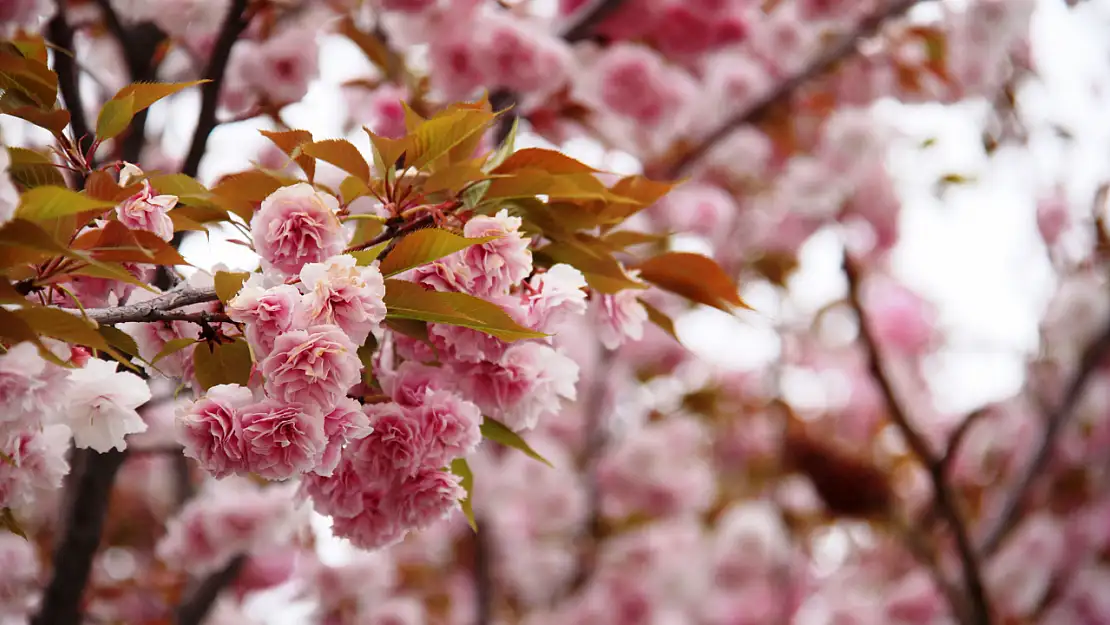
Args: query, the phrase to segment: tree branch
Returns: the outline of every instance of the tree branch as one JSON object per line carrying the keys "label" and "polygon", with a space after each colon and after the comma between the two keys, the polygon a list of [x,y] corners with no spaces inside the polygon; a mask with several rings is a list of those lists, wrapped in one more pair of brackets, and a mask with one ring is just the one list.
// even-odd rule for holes
{"label": "tree branch", "polygon": [[489,533],[491,525],[480,518],[476,522],[478,530],[472,533],[472,538],[474,551],[473,558],[473,567],[475,598],[475,618],[474,625],[492,625],[494,621],[493,615],[494,593],[493,564],[493,548]]}
{"label": "tree branch", "polygon": [[573,43],[587,39],[591,37],[596,26],[616,12],[625,0],[594,0],[591,6],[579,10],[572,20],[562,31],[562,38],[569,43]]}
{"label": "tree branch", "polygon": [[212,609],[222,590],[232,583],[237,577],[245,562],[247,556],[237,555],[224,568],[212,574],[200,582],[194,590],[175,610],[174,625],[201,625]]}
{"label": "tree branch", "polygon": [[59,48],[54,54],[54,68],[58,76],[59,88],[66,107],[70,114],[70,124],[75,145],[82,156],[87,155],[92,146],[93,138],[85,115],[84,104],[80,92],[78,76],[74,60],[74,33],[67,20],[64,0],[57,0],[55,16],[50,20],[47,31],[52,43]]}
{"label": "tree branch", "polygon": [[[85,313],[88,318],[102,325],[111,325],[128,322],[146,322],[164,320],[174,320],[199,321],[200,317],[187,317],[183,314],[171,316],[168,312],[188,305],[217,301],[218,297],[214,288],[195,288],[189,287],[168,292],[150,300],[114,308],[86,309]],[[212,314],[209,314],[209,321],[223,321]]]}
{"label": "tree branch", "polygon": [[[961,564],[964,583],[970,608],[966,619],[960,619],[969,625],[990,625],[992,621],[991,611],[981,577],[979,562],[945,475],[945,464],[934,454],[927,441],[914,427],[880,358],[877,342],[871,330],[869,319],[863,306],[861,293],[862,277],[859,269],[845,249],[843,261],[843,269],[848,281],[849,301],[857,316],[859,328],[859,338],[866,356],[869,370],[879,386],[891,420],[906,440],[911,450],[928,471],[933,488],[936,506],[952,532]],[[958,612],[962,612],[959,606],[951,606]]]}
{"label": "tree branch", "polygon": [[979,552],[985,556],[993,555],[1020,520],[1023,504],[1037,479],[1043,474],[1051,457],[1059,434],[1069,421],[1091,378],[1110,351],[1110,323],[1089,346],[1082,355],[1079,367],[1067,388],[1059,405],[1048,417],[1037,449],[1022,472],[1014,487],[1006,498],[996,524],[988,531]]}
{"label": "tree branch", "polygon": [[42,597],[40,611],[32,621],[33,625],[73,625],[81,622],[83,609],[82,600],[90,575],[93,559],[99,545],[114,480],[126,457],[126,452],[112,451],[103,454],[88,450],[79,450],[73,457],[81,459],[73,465],[85,465],[81,477],[75,482],[76,496],[67,513],[66,532],[55,548],[53,559],[53,576]]}
{"label": "tree branch", "polygon": [[885,23],[904,14],[922,0],[891,0],[885,7],[862,19],[852,31],[839,38],[835,44],[753,104],[730,117],[716,130],[708,134],[704,140],[679,158],[669,169],[668,178],[678,178],[734,131],[745,125],[757,122],[770,112],[776,104],[791,97],[796,91],[811,80],[828,72],[841,61],[855,53],[861,40],[876,35]]}
{"label": "tree branch", "polygon": [[219,97],[232,48],[249,23],[249,16],[244,15],[249,0],[232,0],[231,6],[222,25],[204,76],[212,82],[202,85],[202,102],[201,109],[191,145],[182,169],[182,173],[195,177],[206,149],[207,139],[217,124],[216,114],[219,102]]}

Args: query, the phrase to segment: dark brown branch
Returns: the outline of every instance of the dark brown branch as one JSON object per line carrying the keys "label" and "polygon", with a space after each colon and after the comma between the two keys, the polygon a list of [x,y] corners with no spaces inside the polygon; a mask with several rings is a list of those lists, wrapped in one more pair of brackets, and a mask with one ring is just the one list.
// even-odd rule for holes
{"label": "dark brown branch", "polygon": [[[147,301],[114,308],[86,309],[85,313],[88,318],[102,325],[110,325],[129,322],[145,322],[172,319],[167,313],[182,307],[194,304],[216,301],[218,297],[214,288],[187,288],[171,291]],[[190,321],[198,321],[199,317],[186,319],[174,315],[174,319],[179,318]],[[222,321],[214,315],[210,315],[210,321]]]}
{"label": "dark brown branch", "polygon": [[939,461],[945,474],[957,455],[961,444],[972,426],[990,413],[990,407],[986,406],[978,409],[966,416],[949,436],[945,451]]}
{"label": "dark brown branch", "polygon": [[1036,481],[1044,472],[1050,460],[1059,434],[1069,421],[1091,378],[1110,351],[1110,323],[1089,346],[1082,355],[1078,370],[1065,391],[1063,398],[1055,410],[1047,416],[1044,430],[1036,450],[1005,500],[996,523],[986,534],[979,551],[985,557],[995,553],[1012,530],[1017,526],[1020,519],[1024,502]]}
{"label": "dark brown branch", "polygon": [[220,93],[233,46],[247,26],[250,18],[245,13],[249,0],[233,0],[230,8],[222,25],[204,76],[211,81],[202,86],[202,102],[197,124],[190,147],[182,169],[182,173],[195,177],[206,149],[208,137],[217,124],[217,111]]}
{"label": "dark brown branch", "polygon": [[[870,373],[878,384],[885,402],[890,419],[906,440],[909,447],[928,472],[933,487],[935,504],[951,530],[960,560],[969,607],[966,618],[960,620],[969,625],[991,625],[992,617],[977,557],[944,470],[945,466],[932,450],[928,442],[915,428],[880,358],[878,343],[873,335],[868,316],[862,302],[862,274],[845,249],[842,266],[848,282],[849,301],[858,319],[859,335]],[[963,612],[960,606],[952,606],[957,613]]]}
{"label": "dark brown branch", "polygon": [[43,594],[40,611],[32,621],[33,625],[73,625],[82,622],[83,603],[82,599],[89,580],[94,557],[99,545],[114,480],[126,457],[126,452],[112,451],[103,454],[88,450],[79,450],[74,456],[82,459],[74,465],[84,464],[84,469],[79,480],[75,481],[76,495],[67,513],[66,532],[55,548],[53,559],[53,576]]}
{"label": "dark brown branch", "polygon": [[494,621],[493,615],[494,597],[494,582],[493,571],[494,561],[493,546],[490,535],[491,525],[483,519],[476,519],[478,530],[472,533],[472,538],[474,551],[473,558],[473,567],[475,598],[475,625],[492,625]]}
{"label": "dark brown branch", "polygon": [[234,558],[222,569],[202,580],[175,611],[174,620],[174,625],[201,625],[211,611],[221,592],[236,579],[246,560],[246,556],[240,554]]}
{"label": "dark brown branch", "polygon": [[56,0],[57,9],[55,15],[50,21],[47,29],[50,40],[58,48],[54,54],[54,68],[58,76],[59,88],[66,107],[70,114],[70,124],[74,141],[81,155],[87,155],[92,146],[93,138],[86,117],[79,86],[78,74],[74,60],[74,33],[67,20],[64,0]]}
{"label": "dark brown branch", "polygon": [[575,15],[572,21],[562,30],[562,38],[568,42],[573,43],[590,38],[599,24],[612,15],[622,6],[624,0],[594,0],[590,6],[579,10]]}
{"label": "dark brown branch", "polygon": [[904,14],[922,0],[891,0],[885,7],[862,19],[852,31],[839,38],[835,44],[753,104],[730,117],[716,130],[708,134],[703,141],[687,152],[671,165],[668,177],[675,178],[682,176],[686,170],[702,158],[734,131],[746,125],[758,122],[772,110],[775,105],[789,98],[801,87],[834,68],[837,64],[855,53],[861,41],[878,33],[885,23]]}

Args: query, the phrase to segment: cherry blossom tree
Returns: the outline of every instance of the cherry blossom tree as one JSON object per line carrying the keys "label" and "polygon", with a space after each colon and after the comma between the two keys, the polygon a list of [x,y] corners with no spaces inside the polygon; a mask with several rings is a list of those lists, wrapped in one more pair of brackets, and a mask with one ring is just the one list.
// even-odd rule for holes
{"label": "cherry blossom tree", "polygon": [[[935,304],[896,276],[890,260],[901,239],[902,205],[885,161],[893,136],[872,114],[876,101],[947,105],[979,99],[993,104],[982,135],[985,154],[1029,138],[1018,91],[1038,81],[1029,39],[1034,0],[513,0],[13,0],[0,4],[0,126],[8,136],[0,155],[0,538],[0,621],[44,625],[85,623],[660,624],[1110,624],[1105,446],[1109,438],[1106,186],[1082,216],[1060,188],[1039,201],[1034,219],[1058,283],[1020,391],[961,415],[938,410],[925,370],[948,340]],[[705,309],[774,320],[778,356],[758,367],[728,371],[699,360],[678,339],[676,324]],[[815,311],[799,304],[804,248],[822,235],[836,240],[843,293]],[[221,237],[246,251],[254,265],[183,254],[189,243]],[[352,58],[363,64],[323,101],[313,89]],[[329,137],[289,122],[300,106],[333,123]],[[244,129],[261,142],[224,154],[216,139]],[[570,155],[584,142],[607,156],[596,163]],[[800,375],[821,402],[792,392]]]}

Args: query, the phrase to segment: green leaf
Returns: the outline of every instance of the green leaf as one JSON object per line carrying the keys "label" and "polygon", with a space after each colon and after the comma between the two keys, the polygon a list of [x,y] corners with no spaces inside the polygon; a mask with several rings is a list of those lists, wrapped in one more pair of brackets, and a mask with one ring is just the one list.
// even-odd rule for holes
{"label": "green leaf", "polygon": [[612,249],[621,250],[631,246],[647,244],[656,244],[661,243],[667,240],[668,235],[624,230],[612,232],[605,236],[602,240],[606,245]]}
{"label": "green leaf", "polygon": [[386,285],[385,303],[387,307],[387,317],[407,319],[461,326],[477,330],[508,342],[529,338],[541,338],[547,335],[526,328],[515,322],[503,309],[492,303],[464,293],[430,291],[415,283],[388,278]]}
{"label": "green leaf", "polygon": [[96,134],[98,139],[104,140],[114,138],[128,128],[134,115],[133,108],[135,104],[134,97],[129,95],[118,99],[114,98],[105,102],[99,113],[96,126]]}
{"label": "green leaf", "polygon": [[11,310],[0,307],[0,337],[12,345],[27,341],[33,343],[38,349],[40,356],[53,363],[62,366],[67,366],[65,362],[59,359],[39,338],[34,329],[23,319]]}
{"label": "green leaf", "polygon": [[471,528],[474,532],[478,531],[473,510],[472,497],[474,480],[472,472],[465,458],[456,458],[451,462],[450,469],[453,474],[461,478],[460,485],[466,492],[466,498],[460,502],[461,507]]}
{"label": "green leaf", "polygon": [[549,264],[565,263],[573,266],[581,271],[590,287],[602,293],[611,294],[627,289],[645,289],[647,285],[635,279],[625,270],[624,266],[602,247],[574,241],[563,241],[550,244],[536,251],[535,255],[542,260],[547,260]]}
{"label": "green leaf", "polygon": [[113,326],[102,325],[97,328],[97,330],[107,343],[120,352],[127,355],[141,358],[139,349],[134,339],[126,333]]}
{"label": "green leaf", "polygon": [[554,468],[550,462],[538,453],[518,434],[502,423],[489,417],[484,417],[480,429],[483,437],[503,445],[523,452],[530,457]]}
{"label": "green leaf", "polygon": [[558,151],[539,148],[524,148],[511,154],[503,163],[494,169],[492,173],[499,174],[509,174],[527,170],[535,170],[555,175],[590,174],[600,171]]}
{"label": "green leaf", "polygon": [[199,342],[198,339],[183,337],[181,338],[176,338],[166,342],[161,349],[150,362],[153,365],[157,364],[160,360],[176,353],[194,344]]}
{"label": "green leaf", "polygon": [[386,248],[389,244],[389,241],[384,241],[367,249],[348,253],[356,259],[356,265],[361,266],[370,266]]}
{"label": "green leaf", "polygon": [[208,78],[194,81],[170,83],[137,82],[126,86],[117,92],[113,99],[119,99],[132,98],[133,104],[131,111],[133,115],[147,108],[162,99],[188,88],[209,82]]}
{"label": "green leaf", "polygon": [[382,261],[380,267],[382,274],[389,277],[434,261],[472,246],[486,243],[495,240],[498,236],[475,238],[466,238],[446,230],[431,228],[417,230],[398,240],[394,247]]}
{"label": "green leaf", "polygon": [[668,252],[649,259],[638,266],[640,277],[659,287],[687,298],[692,301],[710,306],[731,313],[736,308],[752,309],[740,298],[738,287],[715,261],[703,255],[685,252]]}
{"label": "green leaf", "polygon": [[24,305],[28,304],[28,299],[19,293],[13,284],[4,276],[0,276],[0,304],[7,304]]}
{"label": "green leaf", "polygon": [[640,303],[645,309],[648,315],[649,320],[677,341],[679,341],[675,328],[673,320],[667,315],[654,306],[640,298]]}
{"label": "green leaf", "polygon": [[551,199],[621,201],[621,197],[614,195],[600,180],[590,173],[552,174],[538,170],[522,170],[509,177],[494,178],[491,182],[483,200],[529,198],[541,195],[548,195]]}
{"label": "green leaf", "polygon": [[519,116],[513,116],[512,124],[506,137],[499,147],[492,153],[483,166],[483,171],[489,172],[501,165],[513,152],[519,127]]}
{"label": "green leaf", "polygon": [[373,340],[372,336],[368,338],[368,343],[361,346],[357,349],[357,354],[363,366],[362,375],[362,380],[368,387],[372,387],[374,383],[374,358],[376,347],[369,342]]}
{"label": "green leaf", "polygon": [[243,284],[251,275],[246,272],[235,272],[217,271],[214,277],[214,284],[216,292],[221,302],[226,305],[230,300],[236,296],[241,289]]}
{"label": "green leaf", "polygon": [[86,346],[95,349],[105,351],[112,351],[105,338],[97,330],[97,326],[76,314],[56,308],[35,306],[12,311],[15,316],[23,320],[37,335],[50,337],[69,343]]}
{"label": "green leaf", "polygon": [[16,212],[17,218],[33,221],[43,221],[90,211],[106,211],[115,207],[115,203],[96,199],[60,186],[41,186],[29,190],[22,195],[20,204]]}
{"label": "green leaf", "polygon": [[307,155],[332,164],[365,182],[369,183],[371,176],[370,168],[363,156],[353,144],[343,139],[330,139],[302,145],[301,152]]}
{"label": "green leaf", "polygon": [[395,318],[388,318],[384,321],[384,325],[391,330],[397,333],[419,341],[429,347],[437,359],[439,358],[438,353],[438,349],[431,341],[428,330],[428,326],[426,322],[411,319]]}
{"label": "green leaf", "polygon": [[27,535],[10,508],[6,507],[0,509],[0,527],[28,541]]}
{"label": "green leaf", "polygon": [[408,165],[419,169],[424,168],[450,153],[453,149],[476,135],[484,132],[495,118],[494,114],[486,111],[473,109],[456,109],[437,116],[419,125],[411,134],[411,151],[408,156]]}
{"label": "green leaf", "polygon": [[245,340],[238,338],[228,343],[210,343],[198,345],[193,354],[195,375],[204,390],[220,384],[238,384],[244,386],[248,384],[252,368],[252,361],[249,347]]}
{"label": "green leaf", "polygon": [[51,186],[66,187],[66,182],[64,177],[58,168],[47,155],[29,149],[14,147],[8,147],[10,163],[8,172],[14,182],[27,189],[42,186]]}
{"label": "green leaf", "polygon": [[260,130],[261,134],[269,139],[288,156],[292,158],[304,172],[309,182],[313,181],[315,174],[315,159],[303,153],[299,148],[314,141],[312,135],[309,131],[303,130],[273,131]]}

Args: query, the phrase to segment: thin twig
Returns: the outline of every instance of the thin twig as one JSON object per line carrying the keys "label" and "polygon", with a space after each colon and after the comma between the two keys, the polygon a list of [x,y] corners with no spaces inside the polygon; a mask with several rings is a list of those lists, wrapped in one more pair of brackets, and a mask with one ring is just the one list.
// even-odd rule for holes
{"label": "thin twig", "polygon": [[[217,301],[218,297],[214,287],[206,288],[193,288],[189,287],[168,292],[162,295],[146,301],[113,308],[86,309],[85,314],[88,318],[102,325],[110,325],[129,322],[144,322],[161,320],[167,311],[172,311],[182,307],[194,304]],[[185,319],[191,321],[195,319]]]}
{"label": "thin twig", "polygon": [[[891,420],[906,440],[912,452],[928,471],[933,487],[936,506],[948,525],[953,536],[960,561],[970,610],[965,621],[968,625],[990,625],[992,621],[990,607],[982,580],[978,558],[970,540],[966,526],[958,510],[954,495],[949,486],[941,459],[934,454],[927,441],[914,427],[889,375],[880,359],[877,342],[870,326],[869,318],[863,305],[861,292],[862,278],[860,270],[845,249],[842,267],[847,278],[850,303],[858,319],[859,336],[870,372],[880,388]],[[952,606],[958,613],[960,606]]]}
{"label": "thin twig", "polygon": [[53,576],[42,597],[40,611],[32,621],[32,625],[74,625],[82,621],[84,591],[88,583],[94,557],[99,545],[114,480],[126,457],[126,452],[112,450],[106,453],[97,453],[91,450],[80,450],[76,455],[83,456],[84,472],[74,484],[78,492],[67,515],[66,532],[56,547],[53,559]]}
{"label": "thin twig", "polygon": [[1051,458],[1057,438],[1073,414],[1091,378],[1110,350],[1110,323],[1087,348],[1082,356],[1078,370],[1068,386],[1058,407],[1047,417],[1044,430],[1037,449],[1021,473],[1013,488],[1005,499],[995,525],[986,534],[978,553],[988,557],[996,552],[1010,532],[1018,525],[1025,500],[1038,478],[1042,476]]}
{"label": "thin twig", "polygon": [[236,579],[246,560],[246,555],[237,555],[224,568],[212,574],[200,582],[192,593],[175,609],[174,625],[200,625],[204,622],[222,591]]}
{"label": "thin twig", "polygon": [[75,145],[82,156],[86,155],[91,148],[93,139],[86,117],[74,60],[74,33],[67,20],[64,0],[56,0],[57,9],[48,26],[48,33],[52,43],[59,48],[54,55],[54,68],[58,76],[59,88],[66,107],[70,114],[70,124]]}
{"label": "thin twig", "polygon": [[716,130],[706,135],[705,139],[671,165],[668,177],[677,178],[684,174],[686,170],[702,158],[734,131],[743,126],[757,122],[770,112],[775,105],[791,97],[799,88],[834,68],[838,63],[855,53],[861,41],[877,34],[885,23],[902,15],[923,0],[893,0],[885,7],[862,19],[852,31],[842,36],[826,51],[818,56],[796,73],[790,76],[762,98],[729,118]]}
{"label": "thin twig", "polygon": [[249,18],[245,13],[249,0],[233,0],[221,28],[204,76],[211,81],[202,86],[202,105],[189,151],[183,165],[182,173],[195,177],[206,149],[208,137],[217,124],[217,111],[221,89],[233,46],[248,24]]}

